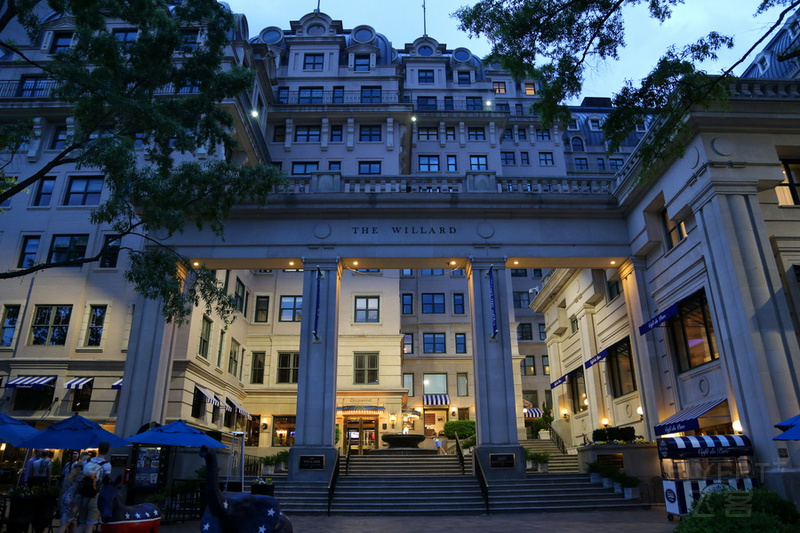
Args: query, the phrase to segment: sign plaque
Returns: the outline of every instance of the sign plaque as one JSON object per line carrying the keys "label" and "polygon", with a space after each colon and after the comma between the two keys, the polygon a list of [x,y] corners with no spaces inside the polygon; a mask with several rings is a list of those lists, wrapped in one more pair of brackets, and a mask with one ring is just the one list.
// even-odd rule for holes
{"label": "sign plaque", "polygon": [[325,464],[325,456],[321,455],[300,455],[298,461],[299,459],[298,470],[324,470]]}
{"label": "sign plaque", "polygon": [[516,455],[512,453],[503,453],[501,454],[489,454],[489,460],[490,468],[494,469],[501,468],[515,468]]}

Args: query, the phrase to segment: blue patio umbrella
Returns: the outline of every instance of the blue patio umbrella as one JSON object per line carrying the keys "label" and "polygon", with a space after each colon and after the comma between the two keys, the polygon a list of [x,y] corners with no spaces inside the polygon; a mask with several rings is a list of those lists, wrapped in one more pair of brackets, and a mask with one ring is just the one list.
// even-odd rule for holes
{"label": "blue patio umbrella", "polygon": [[790,429],[795,426],[800,425],[800,414],[774,425],[774,427],[783,430],[781,431],[786,431]]}
{"label": "blue patio umbrella", "polygon": [[8,443],[16,447],[22,447],[22,442],[40,432],[24,422],[4,414],[0,412],[0,442]]}
{"label": "blue patio umbrella", "polygon": [[104,429],[96,423],[77,414],[67,419],[54,423],[23,442],[24,447],[40,449],[78,449],[97,448],[101,442],[107,442],[113,447],[127,446],[131,444],[128,441]]}
{"label": "blue patio umbrella", "polygon": [[783,433],[773,438],[773,440],[800,440],[800,425],[796,425],[790,427]]}
{"label": "blue patio umbrella", "polygon": [[207,435],[201,431],[191,427],[181,420],[179,420],[166,425],[152,428],[142,433],[129,437],[127,440],[132,443],[161,446],[173,446],[198,447],[205,445],[210,448],[227,448],[227,446]]}

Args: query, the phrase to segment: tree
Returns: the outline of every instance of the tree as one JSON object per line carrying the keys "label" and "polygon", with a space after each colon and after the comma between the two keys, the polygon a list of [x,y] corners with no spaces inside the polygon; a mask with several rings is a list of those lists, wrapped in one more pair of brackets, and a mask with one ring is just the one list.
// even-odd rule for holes
{"label": "tree", "polygon": [[[482,0],[471,7],[464,7],[456,12],[462,30],[487,37],[493,46],[488,61],[497,61],[517,78],[534,78],[541,82],[540,100],[533,107],[547,127],[558,121],[569,122],[569,111],[564,102],[581,94],[588,60],[617,59],[620,48],[626,46],[624,8],[642,3],[642,0]],[[702,61],[716,58],[719,49],[733,47],[733,39],[713,31],[703,38],[680,49],[673,47],[666,51],[649,74],[637,84],[629,80],[613,98],[614,107],[603,126],[609,145],[609,151],[614,151],[646,118],[652,118],[657,126],[636,153],[642,163],[641,179],[657,174],[669,160],[682,154],[690,130],[685,119],[695,106],[707,107],[725,101],[733,69],[743,62],[773,31],[780,27],[785,16],[800,5],[798,0],[761,0],[757,7],[757,14],[776,6],[785,6],[778,20],[742,58],[717,75],[710,75],[695,66]],[[662,23],[671,16],[671,8],[685,0],[647,0],[651,16]]]}
{"label": "tree", "polygon": [[[200,302],[230,321],[234,303],[210,270],[190,264],[189,260],[162,244],[163,239],[178,234],[191,224],[223,234],[225,219],[233,206],[247,201],[263,205],[282,177],[278,170],[265,164],[239,165],[225,157],[210,157],[202,163],[191,155],[199,150],[228,155],[237,148],[232,132],[233,116],[220,105],[254,88],[254,72],[233,63],[225,56],[234,26],[234,15],[214,0],[10,0],[0,11],[0,51],[41,70],[48,80],[49,98],[72,105],[73,126],[60,152],[27,175],[10,179],[5,171],[27,144],[37,140],[33,120],[10,116],[0,122],[0,181],[0,203],[35,186],[52,170],[64,166],[96,169],[103,174],[108,196],[90,215],[91,224],[108,224],[119,238],[106,244],[95,256],[38,264],[0,274],[0,280],[30,275],[40,270],[99,261],[128,236],[143,240],[147,246],[125,247],[131,263],[124,277],[144,296],[163,300],[166,320],[184,321]],[[69,20],[74,31],[72,45],[42,59],[33,45],[13,40],[11,28],[17,21],[26,32],[30,43],[37,43],[47,16],[47,22],[59,17]],[[122,22],[114,26],[137,30],[133,41],[109,26],[108,21]]]}

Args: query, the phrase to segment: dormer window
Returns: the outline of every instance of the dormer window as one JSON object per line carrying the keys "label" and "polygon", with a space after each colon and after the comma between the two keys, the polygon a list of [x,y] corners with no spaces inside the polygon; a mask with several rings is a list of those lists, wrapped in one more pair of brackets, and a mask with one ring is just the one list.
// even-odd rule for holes
{"label": "dormer window", "polygon": [[303,70],[323,70],[324,66],[324,55],[321,53],[307,53],[304,55]]}
{"label": "dormer window", "polygon": [[457,72],[457,81],[458,85],[470,85],[471,83],[471,76],[469,71],[461,71]]}
{"label": "dormer window", "polygon": [[424,45],[419,47],[417,52],[421,56],[428,57],[433,55],[433,50],[432,46]]}
{"label": "dormer window", "polygon": [[72,42],[73,34],[72,32],[56,32],[53,36],[49,51],[50,54],[54,54],[60,51],[66,50],[70,48]]}
{"label": "dormer window", "polygon": [[578,127],[577,119],[573,119],[568,123],[567,128],[569,130],[576,130],[580,129]]}
{"label": "dormer window", "polygon": [[767,57],[766,56],[762,56],[757,60],[757,64],[759,69],[762,74],[768,70],[769,66],[769,62]]}
{"label": "dormer window", "polygon": [[601,123],[600,119],[596,118],[593,118],[589,119],[589,124],[590,130],[595,131],[599,131],[601,128]]}
{"label": "dormer window", "polygon": [[354,71],[359,72],[370,72],[370,56],[366,54],[359,54],[354,56]]}

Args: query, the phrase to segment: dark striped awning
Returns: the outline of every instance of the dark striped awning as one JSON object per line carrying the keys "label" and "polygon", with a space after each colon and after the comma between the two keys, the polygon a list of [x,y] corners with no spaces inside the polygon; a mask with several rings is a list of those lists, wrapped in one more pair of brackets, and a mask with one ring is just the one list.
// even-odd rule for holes
{"label": "dark striped awning", "polygon": [[541,409],[536,408],[532,408],[530,409],[526,409],[524,410],[524,414],[525,418],[538,418],[542,416],[542,412]]}
{"label": "dark striped awning", "polygon": [[195,388],[206,398],[206,403],[211,403],[212,405],[219,406],[219,401],[216,396],[212,394],[203,388],[195,384]]}
{"label": "dark striped awning", "polygon": [[123,378],[120,378],[111,385],[111,388],[114,389],[118,390],[122,388],[123,380]]}
{"label": "dark striped awning", "polygon": [[56,376],[20,376],[7,382],[6,388],[40,388],[53,387]]}
{"label": "dark striped awning", "polygon": [[235,408],[238,413],[246,417],[250,417],[249,413],[235,400],[229,397],[228,402]]}
{"label": "dark striped awning", "polygon": [[78,378],[74,378],[66,382],[64,386],[65,389],[82,389],[85,387],[91,387],[94,377],[80,377]]}
{"label": "dark striped awning", "polygon": [[726,401],[726,397],[702,403],[682,410],[669,417],[653,427],[657,436],[674,433],[689,431],[699,429],[699,418],[706,413],[715,407]]}
{"label": "dark striped awning", "polygon": [[449,395],[445,394],[427,394],[423,396],[423,401],[424,405],[428,406],[445,405],[450,405],[450,400]]}
{"label": "dark striped awning", "polygon": [[753,452],[752,444],[749,438],[743,435],[713,435],[709,436],[667,437],[657,439],[659,455],[663,459],[679,459],[694,458],[752,456]]}

